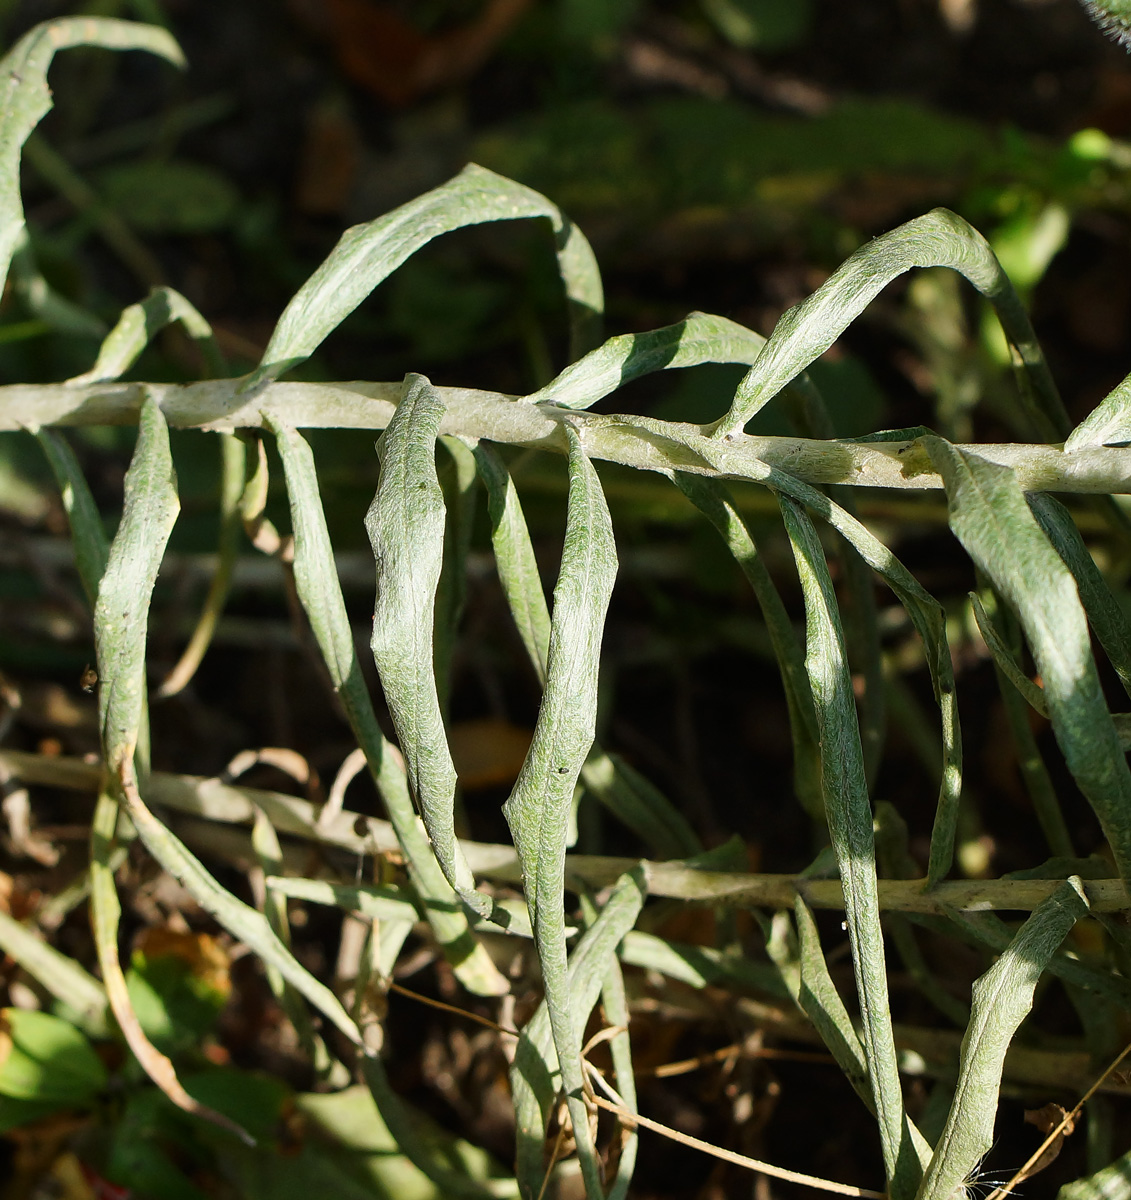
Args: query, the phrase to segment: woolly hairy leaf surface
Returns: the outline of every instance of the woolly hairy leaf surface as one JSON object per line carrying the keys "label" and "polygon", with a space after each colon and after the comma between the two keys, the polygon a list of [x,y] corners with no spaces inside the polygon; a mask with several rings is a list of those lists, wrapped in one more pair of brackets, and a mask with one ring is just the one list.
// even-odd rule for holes
{"label": "woolly hairy leaf surface", "polygon": [[[544,1001],[523,1029],[510,1072],[516,1119],[516,1171],[524,1200],[536,1200],[545,1174],[544,1144],[547,1124],[556,1096],[563,1087],[569,1088],[561,1072],[548,1002]],[[646,888],[641,870],[637,869],[619,878],[598,918],[580,938],[569,962],[566,984],[572,998],[571,1037],[579,1049],[587,1019],[597,1001],[618,946],[633,927],[644,903]]]}
{"label": "woolly hairy leaf surface", "polygon": [[6,279],[11,260],[23,236],[25,221],[19,186],[21,151],[28,137],[53,104],[46,77],[56,51],[85,44],[119,50],[142,49],[163,57],[177,66],[184,66],[184,57],[170,33],[158,27],[109,18],[73,17],[42,23],[25,34],[0,61],[0,287]]}
{"label": "woolly hairy leaf surface", "polygon": [[1013,473],[932,436],[924,440],[947,489],[951,527],[965,548],[1017,614],[1040,673],[1055,735],[1071,771],[1098,815],[1124,882],[1131,881],[1131,775],[1109,712],[1092,655],[1088,626],[1074,579],[1035,520]]}
{"label": "woolly hairy leaf surface", "polygon": [[753,364],[766,341],[762,335],[726,318],[693,311],[680,322],[649,332],[615,336],[569,366],[547,385],[525,398],[533,403],[547,402],[573,409],[585,409],[632,380],[649,373],[669,368],[688,367],[704,363],[734,363]]}
{"label": "woolly hairy leaf surface", "polygon": [[1093,446],[1122,445],[1131,442],[1131,376],[1127,376],[1069,435],[1064,444],[1065,452],[1072,452]]}
{"label": "woolly hairy leaf surface", "polygon": [[1043,434],[1055,438],[1067,432],[1068,420],[1025,310],[986,240],[963,219],[943,208],[931,211],[862,246],[812,295],[784,313],[755,364],[740,385],[729,413],[718,423],[717,434],[736,433],[790,381],[830,347],[887,283],[914,267],[946,266],[960,273],[992,303],[1008,339],[1015,349],[1022,369],[1022,392],[1029,400],[1030,416]]}
{"label": "woolly hairy leaf surface", "polygon": [[339,580],[320,496],[313,455],[305,438],[272,415],[266,419],[275,436],[286,477],[295,542],[295,585],[343,707],[408,861],[409,875],[421,898],[431,928],[462,983],[475,994],[503,994],[509,987],[481,945],[472,937],[465,913],[461,911],[415,815],[405,774],[379,727],[361,670]]}
{"label": "woolly hairy leaf surface", "polygon": [[872,811],[867,789],[855,704],[835,595],[822,547],[811,521],[798,504],[782,496],[780,503],[805,598],[807,630],[806,666],[810,681],[820,742],[825,811],[844,889],[846,921],[851,946],[861,1015],[861,1033],[882,1144],[887,1179],[895,1198],[911,1196],[919,1179],[919,1165],[904,1111],[890,1014],[878,898]]}
{"label": "woolly hairy leaf surface", "polygon": [[963,1039],[958,1080],[949,1115],[916,1200],[947,1200],[973,1172],[991,1147],[1001,1078],[1008,1045],[1031,1007],[1037,981],[1056,950],[1079,917],[1089,910],[1079,878],[1073,876],[1034,911],[998,960],[974,985],[971,1019]]}
{"label": "woolly hairy leaf surface", "polygon": [[[493,448],[481,442],[475,449],[477,467],[488,494],[488,507],[492,528],[492,543],[499,577],[518,631],[540,681],[544,684],[550,640],[550,616],[527,524],[515,486],[504,462]],[[663,856],[676,857],[695,855],[703,848],[694,830],[666,796],[628,764],[594,744],[580,776],[586,788],[620,820]]]}
{"label": "woolly hairy leaf surface", "polygon": [[576,432],[569,425],[569,489],[566,532],[553,609],[544,694],[530,749],[504,810],[519,855],[545,986],[546,1002],[587,1186],[593,1195],[600,1195],[599,1176],[581,1093],[580,1041],[568,979],[564,911],[564,870],[573,792],[594,738],[601,636],[617,567],[611,520],[601,484]]}
{"label": "woolly hairy leaf surface", "polygon": [[436,389],[423,376],[406,376],[404,395],[378,444],[381,471],[376,495],[365,520],[376,561],[377,583],[371,647],[405,763],[409,783],[445,876],[465,901],[483,916],[490,910],[489,898],[475,893],[475,880],[460,851],[454,825],[456,775],[442,716],[434,666],[434,634],[436,595],[443,563],[446,509],[435,466],[436,438],[445,407]]}
{"label": "woolly hairy leaf surface", "polygon": [[392,272],[420,248],[440,235],[469,225],[522,218],[548,218],[556,238],[558,262],[570,309],[574,357],[587,351],[596,339],[604,303],[599,272],[589,243],[555,205],[535,191],[471,163],[452,180],[374,221],[348,229],[332,252],[289,303],[275,329],[251,385],[273,378],[304,359]]}

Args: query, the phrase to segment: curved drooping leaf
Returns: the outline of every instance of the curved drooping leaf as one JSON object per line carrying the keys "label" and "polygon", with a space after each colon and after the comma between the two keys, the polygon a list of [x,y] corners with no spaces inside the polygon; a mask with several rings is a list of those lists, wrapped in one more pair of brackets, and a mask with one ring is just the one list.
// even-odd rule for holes
{"label": "curved drooping leaf", "polygon": [[726,318],[700,312],[692,312],[680,322],[649,332],[615,336],[570,365],[549,383],[524,399],[536,403],[546,402],[572,409],[585,409],[633,379],[662,369],[688,367],[706,363],[734,363],[753,364],[766,341],[762,335]]}
{"label": "curved drooping leaf", "polygon": [[573,793],[594,738],[601,636],[618,563],[611,522],[601,484],[575,429],[565,426],[569,442],[569,491],[566,532],[553,609],[544,693],[531,746],[504,810],[522,866],[527,900],[542,969],[547,1009],[587,1189],[594,1200],[601,1195],[600,1180],[582,1095],[583,1076],[574,1004],[568,979],[564,905],[565,861]]}
{"label": "curved drooping leaf", "polygon": [[880,291],[897,276],[915,267],[946,266],[962,274],[992,303],[1007,338],[1018,354],[1022,395],[1042,435],[1062,438],[1069,428],[1067,417],[1023,305],[985,239],[959,216],[941,207],[861,246],[815,293],[783,314],[755,364],[739,386],[729,413],[716,424],[716,437],[736,433],[789,382],[829,348]]}
{"label": "curved drooping leaf", "polygon": [[1048,717],[1048,706],[1042,689],[1026,675],[998,633],[977,592],[970,592],[969,596],[978,629],[998,669],[1032,708],[1041,716]]}
{"label": "curved drooping leaf", "polygon": [[1013,473],[935,437],[923,439],[947,489],[951,526],[963,546],[1018,616],[1040,674],[1056,738],[1070,770],[1098,816],[1122,878],[1131,885],[1131,775],[1108,709],[1092,654],[1088,625],[1073,576],[1040,528]]}
{"label": "curved drooping leaf", "polygon": [[69,17],[39,24],[22,37],[0,61],[0,287],[6,279],[11,260],[23,236],[25,221],[19,186],[21,150],[28,137],[53,104],[46,77],[56,51],[85,44],[119,50],[142,49],[163,57],[177,66],[184,66],[184,58],[171,33],[159,27],[104,17]]}
{"label": "curved drooping leaf", "polygon": [[[492,527],[492,544],[500,581],[521,639],[540,681],[544,684],[550,640],[550,616],[527,524],[515,486],[504,462],[493,448],[482,442],[475,449],[477,467],[488,494],[488,506]],[[664,794],[628,764],[594,744],[582,770],[582,783],[609,811],[664,857],[692,856],[702,850],[701,842],[684,816]]]}
{"label": "curved drooping leaf", "polygon": [[378,443],[381,472],[376,494],[365,520],[376,561],[377,581],[371,647],[405,764],[408,780],[444,874],[463,899],[483,917],[490,913],[490,898],[478,892],[455,835],[454,807],[457,780],[441,710],[434,663],[434,634],[436,595],[443,564],[446,512],[435,464],[436,440],[444,406],[436,389],[423,376],[409,375],[397,410]]}
{"label": "curved drooping leaf", "polygon": [[275,328],[260,365],[247,384],[249,388],[276,377],[311,355],[320,343],[390,274],[420,248],[440,235],[469,225],[524,218],[548,218],[554,231],[559,268],[569,302],[574,358],[588,350],[598,335],[603,299],[599,272],[589,242],[558,208],[539,193],[471,163],[453,179],[377,219],[348,229],[329,256],[291,300]]}
{"label": "curved drooping leaf", "polygon": [[784,496],[779,500],[805,598],[807,630],[806,665],[811,687],[821,751],[821,774],[826,816],[844,890],[846,918],[861,1014],[861,1035],[882,1146],[887,1180],[894,1200],[910,1198],[918,1184],[922,1168],[903,1104],[888,996],[883,937],[879,911],[872,809],[868,794],[859,729],[835,593],[817,532],[800,504]]}
{"label": "curved drooping leaf", "polygon": [[1074,875],[1034,911],[995,964],[974,985],[972,1014],[962,1045],[958,1080],[949,1116],[915,1200],[947,1200],[975,1170],[991,1146],[1005,1055],[1015,1032],[1031,1008],[1036,984],[1049,960],[1077,920],[1089,910],[1080,879]]}
{"label": "curved drooping leaf", "polygon": [[353,635],[343,597],[319,492],[313,456],[306,440],[270,413],[265,420],[275,436],[286,477],[295,542],[295,585],[345,712],[406,857],[409,875],[420,897],[433,933],[461,983],[475,994],[494,995],[505,993],[510,987],[479,942],[472,935],[465,912],[460,909],[415,814],[405,774],[379,726],[357,656]]}
{"label": "curved drooping leaf", "polygon": [[117,379],[133,365],[146,347],[161,330],[179,320],[189,336],[199,343],[209,359],[214,374],[219,374],[219,356],[214,343],[210,324],[182,294],[171,287],[154,287],[144,300],[126,307],[122,312],[117,323],[103,341],[94,364],[89,370],[67,381],[69,385],[78,386]]}
{"label": "curved drooping leaf", "polygon": [[[510,1073],[516,1120],[516,1173],[524,1200],[537,1200],[546,1174],[544,1152],[547,1123],[557,1095],[568,1086],[561,1070],[547,997],[521,1032]],[[647,892],[641,870],[636,869],[618,879],[599,916],[583,934],[570,958],[565,982],[572,999],[570,1018],[572,1024],[571,1037],[579,1051],[586,1023],[607,980],[610,968],[615,962],[616,947],[635,925]],[[594,1200],[604,1195],[598,1182]],[[591,1174],[587,1169],[586,1180],[589,1189]]]}

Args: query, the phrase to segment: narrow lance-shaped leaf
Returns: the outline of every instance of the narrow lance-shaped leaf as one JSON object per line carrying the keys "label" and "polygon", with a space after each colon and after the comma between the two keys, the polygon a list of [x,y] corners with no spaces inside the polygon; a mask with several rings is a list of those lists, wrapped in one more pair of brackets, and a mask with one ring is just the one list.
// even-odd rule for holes
{"label": "narrow lance-shaped leaf", "polygon": [[1035,711],[1041,716],[1048,717],[1048,709],[1043,690],[1025,674],[998,633],[977,592],[970,592],[969,596],[978,629],[1000,672]]}
{"label": "narrow lance-shaped leaf", "polygon": [[452,661],[465,602],[467,565],[478,497],[476,463],[471,447],[459,438],[445,437],[438,440],[450,460],[451,469],[447,480],[448,496],[443,557],[434,609],[435,625],[433,661],[442,713],[446,714],[451,684]]}
{"label": "narrow lance-shaped leaf", "polygon": [[490,898],[475,891],[475,881],[456,840],[454,821],[456,773],[447,741],[434,668],[434,628],[436,595],[444,557],[445,505],[435,466],[436,438],[445,407],[436,389],[422,376],[406,376],[404,395],[377,446],[382,467],[376,495],[365,520],[376,561],[377,587],[371,647],[404,759],[410,787],[446,877],[465,901],[482,916],[490,912]]}
{"label": "narrow lance-shaped leaf", "polygon": [[535,191],[471,163],[453,179],[372,222],[347,229],[335,248],[289,303],[275,329],[249,387],[274,378],[305,358],[390,274],[420,248],[440,235],[469,225],[524,218],[548,218],[556,240],[559,269],[570,309],[574,358],[586,352],[598,338],[603,296],[597,263],[585,237],[555,205]]}
{"label": "narrow lance-shaped leaf", "polygon": [[[540,682],[545,682],[550,636],[550,617],[530,536],[517,491],[504,462],[490,445],[479,443],[474,450],[478,469],[487,491],[493,548],[500,581],[521,638]],[[595,743],[582,771],[582,783],[609,811],[664,857],[691,856],[701,851],[702,845],[688,822],[667,797],[629,765]]]}
{"label": "narrow lance-shaped leaf", "polygon": [[1064,443],[1065,452],[1074,452],[1094,446],[1124,445],[1131,442],[1131,375],[1129,375],[1077,426],[1070,433]]}
{"label": "narrow lance-shaped leaf", "polygon": [[600,482],[575,429],[565,426],[569,442],[569,491],[566,532],[553,610],[545,690],[529,752],[504,810],[520,859],[544,981],[546,1002],[587,1189],[593,1198],[601,1195],[599,1176],[581,1093],[580,1033],[575,1029],[567,966],[564,908],[564,871],[573,790],[594,739],[601,636],[618,564],[611,521]]}
{"label": "narrow lance-shaped leaf", "polygon": [[991,1146],[1002,1070],[1010,1041],[1031,1007],[1036,984],[1047,963],[1079,917],[1087,912],[1088,906],[1079,877],[1072,877],[1034,911],[997,962],[974,986],[971,1019],[962,1043],[958,1082],[948,1118],[916,1200],[947,1200],[974,1171]]}
{"label": "narrow lance-shaped leaf", "polygon": [[109,551],[109,544],[95,502],[73,451],[62,432],[52,429],[40,429],[35,435],[51,467],[60,491],[71,531],[77,570],[92,611],[96,604],[99,585],[106,567]]}
{"label": "narrow lance-shaped leaf", "polygon": [[56,51],[85,44],[112,49],[145,49],[181,67],[184,63],[183,55],[172,36],[160,27],[109,18],[91,17],[72,17],[41,23],[24,35],[0,61],[0,287],[6,278],[13,254],[22,239],[25,223],[19,183],[21,150],[29,135],[53,104],[46,77]]}
{"label": "narrow lance-shaped leaf", "polygon": [[801,804],[813,818],[824,820],[820,781],[817,724],[805,661],[805,655],[784,605],[749,529],[738,512],[729,493],[716,481],[684,473],[676,473],[673,477],[676,484],[717,529],[753,589],[763,615],[782,677],[789,715],[794,757],[794,787]]}
{"label": "narrow lance-shaped leaf", "polygon": [[632,380],[658,370],[687,367],[705,363],[734,363],[753,364],[766,341],[762,335],[726,318],[700,312],[692,312],[680,322],[653,331],[615,336],[570,365],[549,383],[524,399],[536,403],[546,402],[573,409],[585,409]]}
{"label": "narrow lance-shaped leaf", "polygon": [[969,554],[1016,612],[1041,675],[1056,738],[1071,772],[1098,816],[1123,881],[1131,884],[1131,775],[1105,700],[1092,654],[1087,623],[1073,577],[1037,523],[1012,472],[963,451],[936,437],[923,439],[947,489],[951,527]]}
{"label": "narrow lance-shaped leaf", "polygon": [[1030,416],[1045,437],[1063,437],[1070,425],[1023,305],[985,239],[958,215],[941,208],[909,222],[861,247],[812,295],[783,314],[759,358],[737,390],[730,412],[716,424],[716,437],[736,433],[789,382],[829,348],[880,291],[895,278],[914,267],[946,266],[959,272],[992,303],[1008,339],[1016,351],[1021,369],[1022,396],[1029,400]]}
{"label": "narrow lance-shaped leaf", "polygon": [[[548,1004],[544,1000],[522,1031],[510,1072],[516,1119],[516,1173],[524,1200],[537,1200],[546,1172],[544,1153],[546,1128],[555,1099],[565,1079],[559,1075],[559,1065]],[[619,877],[596,921],[583,933],[569,961],[567,984],[573,999],[571,1017],[579,1050],[586,1023],[607,979],[610,957],[635,924],[647,893],[641,870],[637,869]]]}
{"label": "narrow lance-shaped leaf", "polygon": [[1031,511],[1047,537],[1074,576],[1089,622],[1127,693],[1131,696],[1131,625],[1091,555],[1068,509],[1054,497],[1043,493],[1027,493],[1026,499]]}
{"label": "narrow lance-shaped leaf", "polygon": [[146,347],[160,331],[172,323],[180,321],[189,335],[201,345],[213,368],[219,367],[220,363],[209,323],[183,295],[171,287],[161,286],[152,289],[146,299],[125,308],[115,326],[103,341],[94,364],[89,370],[68,380],[68,384],[75,386],[118,379],[133,365]]}
{"label": "narrow lance-shaped leaf", "polygon": [[880,1133],[887,1178],[894,1200],[911,1196],[919,1180],[919,1163],[904,1112],[890,1012],[879,910],[872,809],[868,795],[854,699],[835,596],[821,544],[812,523],[799,505],[783,496],[781,506],[805,597],[807,628],[806,660],[820,739],[824,801],[832,844],[836,853],[845,899],[845,910],[861,1014],[862,1038]]}
{"label": "narrow lance-shaped leaf", "polygon": [[421,899],[432,931],[461,983],[475,994],[496,995],[509,991],[509,985],[470,930],[466,913],[461,909],[416,818],[405,774],[378,723],[358,659],[319,493],[314,461],[308,442],[269,412],[264,419],[274,434],[285,471],[294,535],[294,567],[296,588],[357,742],[364,752],[370,772],[406,857],[409,875]]}

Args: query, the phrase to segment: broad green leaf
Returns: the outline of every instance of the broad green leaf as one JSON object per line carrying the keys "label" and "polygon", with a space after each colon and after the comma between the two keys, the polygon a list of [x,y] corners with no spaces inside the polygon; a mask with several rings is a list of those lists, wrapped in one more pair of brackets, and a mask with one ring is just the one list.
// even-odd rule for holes
{"label": "broad green leaf", "polygon": [[0,1094],[19,1099],[61,1102],[80,1107],[89,1106],[108,1081],[108,1072],[85,1035],[67,1021],[43,1012],[7,1008],[0,1011]]}
{"label": "broad green leaf", "polygon": [[1016,351],[1022,395],[1026,401],[1030,417],[1044,437],[1063,437],[1069,427],[1066,414],[1023,306],[986,240],[959,216],[945,209],[937,209],[863,245],[815,293],[783,314],[758,359],[737,390],[730,412],[716,424],[715,436],[737,434],[754,415],[804,369],[829,348],[888,282],[914,267],[946,266],[961,273],[992,303],[1007,338]]}
{"label": "broad green leaf", "polygon": [[1026,498],[1031,511],[1047,537],[1074,576],[1090,624],[1106,653],[1126,692],[1131,696],[1131,625],[1087,548],[1068,509],[1052,496],[1044,493],[1027,493]]}
{"label": "broad green leaf", "polygon": [[436,389],[422,376],[408,376],[396,413],[377,444],[381,470],[376,495],[365,520],[376,561],[377,581],[371,647],[404,760],[409,784],[445,875],[464,901],[482,916],[490,913],[490,897],[475,892],[475,881],[456,840],[454,818],[456,774],[446,736],[434,665],[434,634],[436,595],[443,563],[445,531],[445,504],[435,467],[436,439],[445,407]]}
{"label": "broad green leaf", "polygon": [[103,341],[94,365],[87,371],[67,381],[70,385],[77,386],[118,379],[133,365],[146,347],[161,330],[179,320],[188,335],[199,342],[215,363],[217,356],[210,324],[183,295],[169,286],[154,287],[145,300],[125,307],[115,326]]}
{"label": "broad green leaf", "polygon": [[1043,717],[1049,716],[1047,703],[1042,689],[1025,674],[997,631],[977,592],[969,592],[969,596],[978,629],[1000,672],[1034,710]]}
{"label": "broad green leaf", "polygon": [[63,432],[53,429],[41,429],[35,434],[54,474],[71,530],[76,566],[91,609],[95,607],[100,583],[108,560],[109,546],[101,519],[88,485],[72,449]]}
{"label": "broad green leaf", "polygon": [[[493,549],[500,581],[521,638],[540,682],[544,684],[550,640],[550,616],[531,539],[517,491],[505,464],[493,447],[481,442],[474,448],[478,470],[487,490]],[[703,849],[694,830],[666,796],[616,755],[608,754],[595,742],[582,770],[582,782],[605,807],[663,857],[691,856]]]}
{"label": "broad green leaf", "polygon": [[294,567],[296,588],[359,746],[363,749],[373,779],[407,859],[408,870],[437,940],[460,981],[475,994],[496,995],[509,991],[509,984],[471,933],[465,912],[451,910],[454,896],[423,830],[419,827],[404,772],[378,724],[357,656],[321,501],[313,456],[306,440],[269,412],[264,419],[275,436],[286,478],[295,543]]}
{"label": "broad green leaf", "polygon": [[1041,676],[1056,738],[1071,772],[1099,818],[1123,881],[1131,883],[1131,775],[1109,712],[1092,655],[1088,627],[1074,579],[1035,520],[1013,472],[933,437],[924,440],[947,489],[951,527],[969,554],[1017,614]]}
{"label": "broad green leaf", "polygon": [[519,855],[543,976],[547,1007],[588,1191],[594,1196],[602,1194],[581,1091],[580,1033],[575,1031],[574,1010],[568,978],[564,914],[564,870],[571,808],[575,786],[594,739],[601,635],[617,567],[611,520],[600,482],[577,433],[569,425],[569,492],[566,533],[554,602],[544,695],[529,752],[504,810]]}
{"label": "broad green leaf", "polygon": [[[561,1070],[547,997],[521,1032],[510,1072],[516,1119],[516,1172],[523,1200],[537,1200],[546,1172],[544,1152],[547,1123],[556,1098],[563,1089],[569,1095],[569,1086]],[[570,959],[565,983],[572,997],[571,1038],[579,1050],[588,1019],[608,976],[609,963],[621,941],[634,926],[647,893],[642,871],[636,869],[619,878],[596,921],[583,933]],[[586,1172],[586,1188],[592,1188],[591,1172]],[[571,1118],[576,1121],[576,1109],[581,1106],[571,1105]],[[597,1200],[604,1193],[597,1189],[590,1200]]]}
{"label": "broad green leaf", "polygon": [[600,277],[593,253],[583,234],[548,200],[536,192],[471,163],[452,180],[374,221],[348,229],[332,252],[288,304],[248,387],[276,377],[305,358],[390,274],[417,250],[438,236],[469,225],[522,218],[548,218],[555,235],[559,267],[570,309],[574,358],[583,353],[595,342],[603,305]]}
{"label": "broad green leaf", "polygon": [[783,682],[793,744],[794,786],[798,799],[809,814],[819,820],[824,819],[820,778],[817,722],[806,668],[804,651],[799,643],[796,632],[752,534],[735,507],[732,498],[720,482],[681,472],[673,476],[675,483],[717,529],[754,591],[769,634]]}
{"label": "broad green leaf", "polygon": [[536,403],[550,403],[572,409],[586,409],[635,378],[663,369],[695,366],[704,363],[754,363],[766,340],[762,335],[726,318],[693,311],[680,322],[649,332],[616,336],[571,364],[552,381],[524,399]]}
{"label": "broad green leaf", "polygon": [[69,17],[39,24],[22,37],[0,62],[0,286],[6,278],[11,261],[24,233],[24,214],[19,188],[21,150],[28,136],[53,105],[46,77],[56,51],[80,45],[92,45],[112,49],[145,49],[183,67],[183,55],[171,35],[162,28],[109,18]]}
{"label": "broad green leaf", "polygon": [[912,1195],[920,1177],[919,1163],[903,1106],[890,1012],[879,909],[872,810],[868,795],[853,692],[835,595],[822,548],[813,525],[799,504],[782,496],[781,505],[805,599],[807,628],[806,662],[817,720],[826,816],[844,890],[846,922],[852,952],[861,1016],[861,1033],[882,1144],[886,1175],[894,1200]]}
{"label": "broad green leaf", "polygon": [[1131,443],[1131,375],[1129,375],[1070,433],[1064,443],[1064,450],[1069,453],[1095,446],[1119,446]]}
{"label": "broad green leaf", "polygon": [[1089,910],[1080,879],[1073,876],[1033,912],[993,967],[974,984],[972,1016],[962,1043],[958,1082],[949,1115],[916,1200],[947,1200],[972,1175],[991,1146],[1004,1061],[1009,1044],[1032,1005],[1035,987],[1043,970],[1078,918]]}

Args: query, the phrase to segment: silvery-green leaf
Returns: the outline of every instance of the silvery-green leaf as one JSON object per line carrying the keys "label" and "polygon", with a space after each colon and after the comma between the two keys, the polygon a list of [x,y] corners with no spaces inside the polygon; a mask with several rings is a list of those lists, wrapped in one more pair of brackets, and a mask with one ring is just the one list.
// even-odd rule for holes
{"label": "silvery-green leaf", "polygon": [[191,338],[214,350],[211,326],[192,304],[179,292],[169,286],[153,287],[146,299],[124,309],[117,323],[102,343],[96,360],[91,369],[67,381],[69,385],[77,386],[117,379],[131,367],[146,347],[160,331],[173,322],[180,321]]}
{"label": "silvery-green leaf", "polygon": [[717,425],[717,435],[738,432],[760,409],[833,344],[879,292],[897,276],[915,267],[946,266],[960,273],[993,304],[1007,339],[1016,351],[1021,369],[1019,376],[1030,417],[1044,435],[1054,439],[1068,431],[1067,417],[1024,308],[986,240],[959,216],[945,209],[937,209],[863,245],[812,295],[783,314],[761,354],[737,390],[731,410]]}
{"label": "silvery-green leaf", "polygon": [[276,439],[287,482],[295,544],[294,568],[296,589],[317,640],[333,684],[340,697],[355,738],[365,754],[368,767],[406,857],[409,875],[423,904],[434,935],[460,981],[475,994],[496,995],[509,991],[509,984],[471,932],[465,912],[461,911],[415,814],[405,773],[379,726],[357,656],[353,636],[340,585],[320,495],[313,456],[306,440],[271,413],[265,418]]}
{"label": "silvery-green leaf", "polygon": [[805,599],[807,629],[806,662],[817,720],[826,816],[844,890],[846,922],[852,953],[861,1017],[861,1036],[881,1138],[886,1174],[894,1200],[912,1195],[920,1177],[919,1159],[903,1106],[888,996],[882,932],[879,911],[872,810],[868,794],[854,698],[834,589],[817,532],[799,504],[783,496],[780,501]]}
{"label": "silvery-green leaf", "polygon": [[575,357],[587,351],[597,338],[604,299],[596,261],[585,237],[555,205],[535,191],[471,163],[453,179],[377,219],[347,230],[334,249],[289,303],[277,325],[249,387],[274,378],[311,355],[321,342],[391,273],[421,247],[440,235],[469,225],[525,218],[548,218],[555,235],[559,268],[569,302]]}
{"label": "silvery-green leaf", "polygon": [[109,553],[109,545],[100,515],[84,476],[72,449],[62,432],[54,429],[39,429],[36,435],[56,479],[71,530],[76,566],[91,608],[95,606],[100,582],[104,573]]}
{"label": "silvery-green leaf", "polygon": [[[522,1030],[510,1073],[516,1120],[516,1173],[524,1200],[536,1200],[546,1172],[544,1153],[547,1122],[557,1095],[570,1088],[560,1067],[548,1004],[545,1000]],[[570,958],[565,983],[571,998],[571,1039],[579,1049],[585,1026],[607,977],[609,963],[619,943],[633,927],[645,900],[646,888],[642,872],[638,869],[619,877],[597,920],[584,932]],[[586,1166],[586,1189],[593,1188],[594,1163]],[[603,1195],[598,1178],[589,1200],[598,1200]]]}
{"label": "silvery-green leaf", "polygon": [[978,629],[999,670],[1031,707],[1041,716],[1048,717],[1048,706],[1042,689],[1026,676],[998,633],[977,592],[969,592],[969,596]]}
{"label": "silvery-green leaf", "polygon": [[39,24],[23,36],[0,61],[0,286],[6,278],[11,261],[24,233],[24,214],[20,193],[20,156],[26,139],[53,105],[46,75],[56,51],[85,44],[112,49],[145,49],[183,67],[184,58],[172,35],[159,27],[103,17],[69,17]]}
{"label": "silvery-green leaf", "polygon": [[611,519],[600,482],[577,433],[569,425],[569,493],[566,531],[553,609],[544,694],[530,748],[504,810],[522,864],[525,888],[543,975],[547,1008],[560,1065],[562,1085],[568,1099],[587,1189],[599,1192],[599,1179],[581,1091],[580,1032],[575,1029],[576,1010],[568,981],[564,910],[564,875],[569,823],[575,786],[594,739],[601,637],[617,566]]}
{"label": "silvery-green leaf", "polygon": [[378,443],[381,472],[376,494],[365,520],[376,561],[377,581],[371,647],[405,763],[409,784],[446,877],[464,900],[482,916],[490,911],[490,898],[475,892],[475,880],[459,848],[454,823],[456,772],[447,741],[434,667],[434,630],[436,595],[443,563],[445,530],[445,504],[435,467],[436,439],[444,407],[437,390],[422,376],[409,375],[396,413]]}
{"label": "silvery-green leaf", "polygon": [[442,713],[446,713],[451,683],[451,670],[460,621],[465,603],[467,564],[476,512],[478,492],[476,462],[471,448],[458,438],[445,437],[437,440],[450,459],[450,469],[441,481],[447,493],[443,556],[434,609],[434,645],[433,662]]}
{"label": "silvery-green leaf", "polygon": [[571,364],[552,381],[524,399],[536,403],[546,402],[573,409],[585,409],[633,379],[662,369],[688,367],[704,363],[754,363],[766,340],[762,335],[726,318],[700,312],[692,312],[680,322],[649,332],[616,336]]}
{"label": "silvery-green leaf", "polygon": [[1075,581],[1034,518],[1013,472],[933,437],[924,440],[947,489],[951,527],[967,551],[1018,616],[1040,674],[1057,741],[1071,771],[1100,820],[1122,878],[1131,882],[1131,775],[1105,700],[1092,654],[1087,623]]}
{"label": "silvery-green leaf", "polygon": [[1065,452],[1073,452],[1095,446],[1118,446],[1131,443],[1131,375],[1129,375],[1070,433],[1064,443]]}
{"label": "silvery-green leaf", "polygon": [[1057,1194],[1056,1200],[1131,1200],[1131,1148],[1108,1166],[1093,1174],[1063,1186]]}
{"label": "silvery-green leaf", "polygon": [[1001,1078],[1008,1045],[1031,1007],[1036,983],[1052,956],[1079,917],[1089,911],[1079,877],[1072,877],[1033,912],[999,959],[974,985],[972,1014],[962,1045],[958,1082],[947,1121],[916,1200],[948,1200],[974,1171],[991,1146]]}
{"label": "silvery-green leaf", "polygon": [[1051,495],[1040,493],[1026,493],[1026,499],[1036,520],[1075,578],[1090,624],[1127,692],[1131,696],[1131,625],[1087,548],[1068,509]]}

